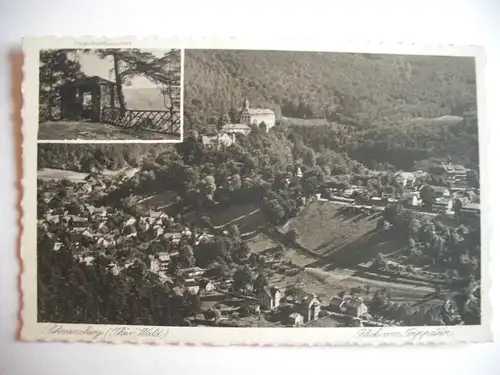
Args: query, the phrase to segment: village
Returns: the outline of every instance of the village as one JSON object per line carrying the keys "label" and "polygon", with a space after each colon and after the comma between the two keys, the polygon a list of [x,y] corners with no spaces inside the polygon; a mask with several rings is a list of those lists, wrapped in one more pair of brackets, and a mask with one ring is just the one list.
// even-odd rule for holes
{"label": "village", "polygon": [[[90,265],[104,261],[111,272],[117,275],[132,266],[139,267],[157,276],[161,283],[169,287],[174,298],[189,299],[196,306],[187,324],[196,325],[293,327],[306,326],[357,326],[396,325],[400,323],[369,315],[369,303],[362,294],[348,291],[320,299],[315,293],[306,292],[296,285],[275,285],[268,281],[276,275],[293,276],[305,269],[283,256],[287,246],[301,246],[288,241],[286,231],[273,237],[274,247],[264,252],[255,252],[248,244],[257,233],[239,233],[238,225],[207,226],[203,227],[186,222],[164,210],[165,205],[149,206],[147,210],[140,204],[150,199],[134,200],[111,207],[106,201],[106,197],[122,188],[136,174],[143,173],[137,168],[127,173],[106,175],[97,171],[78,181],[47,179],[39,183],[39,251],[71,251],[75,261]],[[479,189],[469,185],[469,170],[460,165],[441,163],[435,176],[420,170],[411,172],[399,171],[392,173],[363,169],[362,174],[341,176],[326,176],[321,180],[304,174],[300,166],[280,176],[283,186],[312,182],[316,190],[313,195],[299,197],[301,211],[314,201],[323,202],[370,215],[379,215],[391,205],[398,205],[408,210],[432,217],[443,215],[451,218],[474,219],[479,217]],[[252,109],[245,99],[238,125],[222,121],[216,134],[201,135],[201,145],[207,149],[225,149],[249,134],[255,124],[267,133],[275,124],[274,112],[266,109]],[[200,268],[197,262],[216,247],[224,246],[225,240],[237,255],[230,270],[215,264]],[[385,178],[390,184],[383,190],[375,189],[373,183]]]}
{"label": "village", "polygon": [[[108,264],[110,271],[117,274],[140,261],[179,297],[187,296],[199,299],[200,312],[193,316],[191,324],[200,325],[255,326],[315,326],[324,319],[334,320],[334,326],[369,326],[386,324],[370,317],[367,305],[361,297],[346,293],[323,302],[314,294],[298,290],[284,290],[268,284],[265,276],[275,273],[292,274],[300,271],[299,267],[275,254],[247,254],[240,267],[233,273],[220,273],[217,269],[196,267],[191,250],[216,241],[218,237],[231,235],[227,229],[211,232],[207,229],[193,228],[183,225],[161,210],[151,210],[143,215],[130,215],[117,208],[93,205],[85,202],[94,201],[117,188],[130,177],[106,178],[89,174],[82,183],[44,181],[42,198],[47,208],[39,222],[39,228],[45,233],[40,239],[40,250],[62,251],[68,244],[77,251],[73,254],[76,261],[92,264],[97,256],[114,253],[116,261]],[[382,211],[387,204],[402,203],[409,209],[433,215],[438,211],[452,216],[458,204],[451,203],[458,200],[462,203],[461,212],[475,216],[479,214],[479,191],[462,187],[432,187],[431,209],[423,203],[422,190],[430,186],[420,183],[427,175],[418,171],[413,173],[399,172],[393,176],[401,183],[403,194],[379,197],[366,195],[368,189],[357,185],[342,185],[326,180],[314,199],[363,210]],[[443,165],[451,182],[464,184],[465,172],[460,168]],[[299,167],[291,178],[296,179],[304,178]],[[251,274],[235,279],[235,275],[242,269]]]}

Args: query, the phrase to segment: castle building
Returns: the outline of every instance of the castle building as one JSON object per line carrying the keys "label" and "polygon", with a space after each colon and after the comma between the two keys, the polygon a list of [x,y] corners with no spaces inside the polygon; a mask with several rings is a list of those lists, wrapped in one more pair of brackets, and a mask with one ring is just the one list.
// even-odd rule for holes
{"label": "castle building", "polygon": [[270,109],[250,108],[249,101],[248,99],[245,99],[243,107],[240,113],[240,123],[248,125],[248,126],[255,125],[259,126],[263,122],[266,126],[266,131],[275,126],[276,117],[274,112]]}

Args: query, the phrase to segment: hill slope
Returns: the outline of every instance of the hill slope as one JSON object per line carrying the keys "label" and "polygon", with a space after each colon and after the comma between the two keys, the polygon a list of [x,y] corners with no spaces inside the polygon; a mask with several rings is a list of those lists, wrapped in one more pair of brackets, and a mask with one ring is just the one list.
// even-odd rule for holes
{"label": "hill slope", "polygon": [[401,120],[419,117],[427,118],[453,114],[462,115],[464,106],[475,101],[475,75],[473,58],[458,57],[410,56],[295,52],[211,50],[186,50],[185,55],[185,114],[187,118],[187,125],[203,123],[228,111],[233,107],[240,108],[245,96],[249,98],[251,105],[257,107],[268,107],[285,116],[294,117],[325,117],[364,126],[387,124],[398,124]]}

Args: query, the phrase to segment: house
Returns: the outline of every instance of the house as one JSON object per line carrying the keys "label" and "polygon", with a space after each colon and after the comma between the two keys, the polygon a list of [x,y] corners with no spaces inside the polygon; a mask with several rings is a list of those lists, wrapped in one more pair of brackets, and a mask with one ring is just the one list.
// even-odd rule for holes
{"label": "house", "polygon": [[253,300],[244,300],[242,303],[242,308],[246,308],[247,309],[249,314],[259,314],[261,310],[260,309],[260,305],[256,302]]}
{"label": "house", "polygon": [[190,268],[181,269],[178,271],[179,275],[180,275],[187,278],[192,278],[196,276],[200,276],[203,275],[204,271],[204,270],[198,267],[194,267]]}
{"label": "house", "polygon": [[95,258],[94,256],[90,255],[80,255],[79,257],[79,261],[86,264],[87,265],[91,265]]}
{"label": "house", "polygon": [[137,235],[137,228],[136,230],[135,226],[128,226],[124,228],[123,233],[125,235],[128,237],[136,237]]}
{"label": "house", "polygon": [[209,148],[213,148],[217,149],[222,146],[224,147],[228,147],[235,143],[236,139],[235,138],[235,134],[230,135],[226,133],[220,132],[221,133],[203,135],[201,138],[201,141],[203,145]]}
{"label": "house", "polygon": [[452,211],[453,209],[453,199],[445,198],[437,198],[434,203],[434,205],[438,210],[447,211]]}
{"label": "house", "polygon": [[85,227],[87,224],[87,219],[83,217],[73,215],[69,215],[69,223],[70,223],[75,227]]}
{"label": "house", "polygon": [[136,219],[133,217],[128,218],[123,224],[124,229],[126,227],[134,225],[136,223]]}
{"label": "house", "polygon": [[268,131],[275,126],[276,118],[275,114],[271,109],[250,108],[249,100],[245,99],[242,109],[240,113],[240,123],[245,124],[249,126],[255,125],[260,126],[261,123],[264,123],[266,127],[266,131]]}
{"label": "house", "polygon": [[420,180],[427,177],[429,175],[428,173],[421,170],[418,170],[413,172],[414,175],[416,180]]}
{"label": "house", "polygon": [[108,267],[112,274],[116,276],[120,273],[121,269],[118,265],[114,263],[110,263]]}
{"label": "house", "polygon": [[466,180],[467,176],[467,174],[469,170],[462,165],[456,165],[449,163],[441,163],[441,168],[443,173],[446,177],[449,182],[457,182]]}
{"label": "house", "polygon": [[464,213],[478,215],[480,215],[480,203],[475,203],[469,202],[462,207],[461,212]]}
{"label": "house", "polygon": [[214,291],[215,289],[215,285],[209,280],[203,279],[205,280],[201,280],[199,284],[200,288],[200,290],[204,292],[205,293],[210,293]]}
{"label": "house", "polygon": [[436,198],[441,197],[445,197],[449,198],[451,195],[449,189],[443,186],[431,186],[434,192],[434,197]]}
{"label": "house", "polygon": [[201,243],[208,243],[213,241],[214,239],[214,235],[203,233],[202,234],[198,236],[195,242],[196,245],[198,245]]}
{"label": "house", "polygon": [[409,205],[413,207],[418,207],[422,205],[422,201],[419,199],[417,195],[412,195],[414,196],[409,197],[408,202]]}
{"label": "house", "polygon": [[160,261],[153,255],[149,255],[150,266],[149,268],[152,273],[159,273],[160,271]]}
{"label": "house", "polygon": [[97,241],[97,245],[106,248],[111,245],[111,242],[105,238],[103,237],[99,237]]}
{"label": "house", "polygon": [[301,178],[303,177],[303,173],[300,167],[297,167],[297,169],[295,175],[296,177]]}
{"label": "house", "polygon": [[291,313],[288,317],[288,324],[294,327],[300,326],[304,324],[304,318],[300,313],[294,312],[295,313]]}
{"label": "house", "polygon": [[404,187],[410,186],[409,187],[413,186],[414,183],[416,179],[414,173],[402,171],[397,171],[394,175],[396,182]]}
{"label": "house", "polygon": [[166,233],[164,234],[164,238],[169,240],[173,242],[171,243],[177,244],[181,241],[182,237],[181,233],[177,232],[173,233]]}
{"label": "house", "polygon": [[91,184],[89,183],[84,183],[80,185],[79,192],[90,194],[92,192],[93,188]]}
{"label": "house", "polygon": [[93,214],[94,215],[102,217],[106,217],[107,215],[107,208],[102,206],[100,207],[94,207]]}
{"label": "house", "polygon": [[317,296],[313,294],[307,294],[298,302],[297,307],[298,312],[304,317],[304,321],[307,322],[317,320],[321,309],[321,303]]}
{"label": "house", "polygon": [[90,239],[91,238],[93,238],[93,234],[89,229],[85,229],[82,234],[82,236],[83,236]]}
{"label": "house", "polygon": [[181,231],[181,236],[186,237],[191,237],[192,233],[192,231],[187,227],[186,226],[182,232]]}
{"label": "house", "polygon": [[164,228],[162,226],[158,225],[157,225],[153,227],[154,232],[154,236],[157,237],[162,236],[164,232]]}
{"label": "house", "polygon": [[186,279],[184,283],[185,288],[187,292],[193,295],[198,294],[199,290],[200,292],[200,287],[197,281],[193,279]]}
{"label": "house", "polygon": [[363,301],[357,298],[350,297],[344,298],[333,297],[330,303],[330,306],[334,311],[342,313],[347,314],[354,317],[360,317],[365,315],[368,313],[368,309],[366,305]]}
{"label": "house", "polygon": [[149,217],[157,220],[162,219],[167,216],[166,214],[160,211],[150,211],[149,213]]}
{"label": "house", "polygon": [[180,287],[176,286],[177,287],[173,287],[171,290],[174,297],[179,297],[177,298],[183,297],[183,295],[182,291]]}
{"label": "house", "polygon": [[168,269],[168,267],[171,262],[171,257],[168,253],[164,252],[157,253],[159,271],[162,272],[166,272]]}
{"label": "house", "polygon": [[221,131],[225,133],[231,134],[236,133],[247,135],[251,132],[251,127],[246,124],[226,124],[222,127]]}
{"label": "house", "polygon": [[260,306],[265,310],[274,310],[279,306],[281,298],[281,294],[280,290],[274,287],[265,286],[259,294],[258,298]]}
{"label": "house", "polygon": [[60,216],[58,215],[54,215],[48,214],[45,216],[45,220],[50,223],[57,224],[60,220]]}
{"label": "house", "polygon": [[[451,195],[449,189],[444,186],[442,186],[428,185],[432,190],[433,192],[434,198],[446,197],[450,197]],[[419,190],[420,191],[427,185],[423,185],[422,185]]]}

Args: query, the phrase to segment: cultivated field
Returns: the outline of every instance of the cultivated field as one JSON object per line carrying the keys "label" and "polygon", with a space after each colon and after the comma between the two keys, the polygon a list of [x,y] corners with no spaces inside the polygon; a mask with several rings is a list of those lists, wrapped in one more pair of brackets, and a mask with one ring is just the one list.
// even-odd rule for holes
{"label": "cultivated field", "polygon": [[295,228],[299,234],[299,243],[306,248],[318,254],[323,255],[331,254],[345,249],[349,247],[358,247],[366,243],[375,233],[378,218],[381,217],[379,213],[372,214],[367,216],[361,213],[354,213],[348,212],[347,207],[330,202],[314,201],[304,211],[300,216],[292,220],[290,224],[289,229]]}
{"label": "cultivated field", "polygon": [[296,276],[288,276],[277,274],[273,276],[271,283],[284,288],[294,285],[298,285],[306,291],[315,293],[321,298],[329,300],[343,290],[348,291],[352,288],[360,288],[364,291],[366,298],[370,298],[377,289],[388,288],[394,301],[419,302],[427,295],[435,290],[432,283],[423,282],[369,272],[364,267],[379,253],[387,255],[399,252],[406,245],[388,236],[387,232],[376,232],[376,224],[379,217],[379,213],[368,216],[346,212],[346,207],[330,202],[313,201],[304,211],[301,215],[290,222],[288,229],[296,228],[299,234],[298,248],[288,248],[284,257],[303,269]]}

